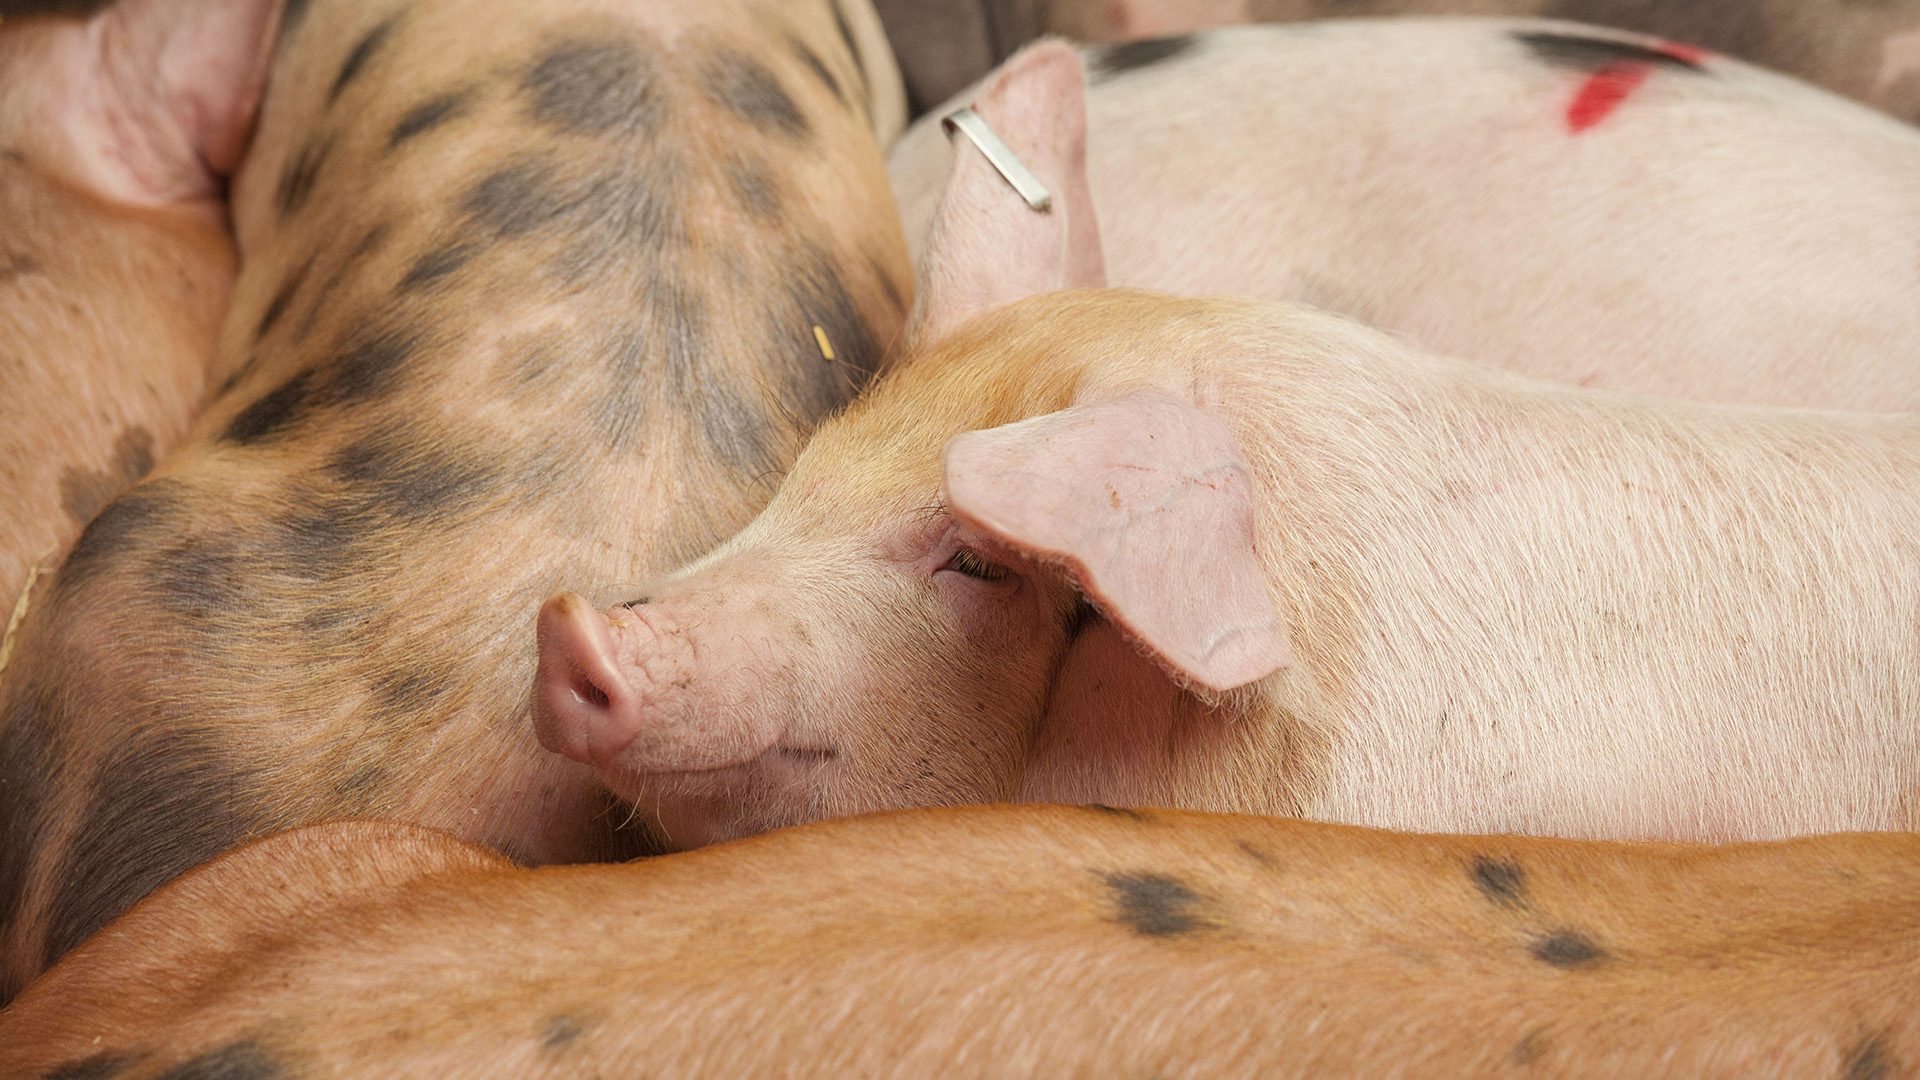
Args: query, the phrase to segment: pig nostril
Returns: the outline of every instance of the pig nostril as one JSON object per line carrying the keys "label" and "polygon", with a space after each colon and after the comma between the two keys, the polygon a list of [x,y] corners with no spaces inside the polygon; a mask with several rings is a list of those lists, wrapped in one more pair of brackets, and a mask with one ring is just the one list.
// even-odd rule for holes
{"label": "pig nostril", "polygon": [[578,700],[599,709],[606,709],[610,703],[609,695],[590,680],[581,680],[574,685],[573,692]]}

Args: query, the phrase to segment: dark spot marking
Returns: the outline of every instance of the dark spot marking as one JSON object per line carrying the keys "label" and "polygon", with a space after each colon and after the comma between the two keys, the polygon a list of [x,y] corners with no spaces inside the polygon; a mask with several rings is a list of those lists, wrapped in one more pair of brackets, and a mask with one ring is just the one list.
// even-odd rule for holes
{"label": "dark spot marking", "polygon": [[546,1025],[542,1038],[542,1047],[547,1050],[557,1050],[579,1040],[586,1032],[587,1026],[583,1021],[571,1016],[560,1016],[553,1019]]}
{"label": "dark spot marking", "polygon": [[61,483],[63,503],[69,514],[82,524],[91,521],[103,507],[146,475],[154,466],[153,437],[145,428],[136,426],[123,432],[116,440],[108,466],[102,471],[82,470],[70,467],[63,472]]}
{"label": "dark spot marking", "polygon": [[804,137],[810,130],[809,123],[773,72],[755,58],[737,50],[722,49],[711,59],[702,70],[702,83],[707,93],[716,101],[758,128],[796,138]]}
{"label": "dark spot marking", "polygon": [[378,514],[403,523],[446,522],[494,491],[504,472],[499,463],[473,448],[458,449],[401,441],[389,435],[379,435],[344,448],[332,459],[328,470],[357,504],[355,512]]}
{"label": "dark spot marking", "polygon": [[427,286],[457,271],[469,262],[481,250],[478,244],[457,241],[445,244],[421,256],[413,265],[400,282],[399,289],[403,292],[416,290]]}
{"label": "dark spot marking", "polygon": [[282,219],[287,218],[300,210],[310,198],[319,174],[334,147],[334,137],[330,134],[314,136],[300,149],[282,177],[277,192],[277,203]]}
{"label": "dark spot marking", "polygon": [[462,203],[466,212],[500,238],[519,236],[531,231],[572,207],[574,203],[560,187],[558,166],[546,160],[532,159],[512,163],[489,174],[468,191]]}
{"label": "dark spot marking", "polygon": [[567,41],[550,50],[528,73],[523,84],[533,97],[532,110],[535,120],[565,132],[594,135],[609,133],[634,136],[656,128],[665,107],[648,60],[632,42]]}
{"label": "dark spot marking", "polygon": [[416,353],[420,345],[420,338],[408,329],[389,327],[375,331],[332,360],[328,366],[328,403],[339,404],[361,402],[378,397],[391,388],[402,365]]}
{"label": "dark spot marking", "polygon": [[1509,1055],[1510,1062],[1518,1066],[1528,1066],[1534,1064],[1545,1054],[1547,1047],[1544,1027],[1529,1032],[1516,1042]]}
{"label": "dark spot marking", "polygon": [[683,175],[676,160],[658,157],[646,171],[613,168],[587,179],[569,194],[564,211],[572,215],[570,230],[573,240],[553,259],[552,268],[564,281],[577,282],[599,274],[622,262],[650,262],[686,244],[686,231],[678,210]]}
{"label": "dark spot marking", "polygon": [[422,670],[387,671],[374,680],[372,691],[376,707],[384,713],[402,716],[416,716],[428,712],[454,688],[454,680],[444,674]]}
{"label": "dark spot marking", "polygon": [[1527,32],[1515,34],[1515,39],[1528,48],[1537,61],[1548,66],[1595,73],[1611,64],[1632,63],[1663,66],[1674,69],[1698,73],[1705,69],[1695,60],[1631,42],[1546,32]]}
{"label": "dark spot marking", "polygon": [[789,38],[788,43],[790,49],[836,97],[842,96],[842,89],[838,80],[820,57],[809,45],[797,38]]}
{"label": "dark spot marking", "polygon": [[159,1074],[154,1080],[278,1080],[286,1075],[286,1068],[253,1040],[243,1040],[205,1053],[174,1066]]}
{"label": "dark spot marking", "polygon": [[299,27],[311,5],[311,0],[285,0],[279,32],[282,42]]}
{"label": "dark spot marking", "polygon": [[21,277],[43,273],[43,267],[41,263],[28,253],[12,253],[0,262],[0,285],[5,285]]}
{"label": "dark spot marking", "polygon": [[1099,52],[1092,65],[1092,80],[1098,82],[1155,65],[1190,52],[1197,46],[1197,40],[1192,34],[1129,42],[1109,46]]}
{"label": "dark spot marking", "polygon": [[1847,1052],[1843,1063],[1842,1080],[1884,1080],[1900,1071],[1899,1063],[1892,1053],[1884,1034],[1877,1034],[1864,1038]]}
{"label": "dark spot marking", "polygon": [[28,162],[24,153],[14,148],[9,148],[4,151],[0,151],[0,160],[4,160],[12,164],[23,166]]}
{"label": "dark spot marking", "polygon": [[415,137],[426,133],[465,114],[472,103],[475,90],[468,88],[436,96],[414,107],[402,116],[390,133],[388,143],[389,150]]}
{"label": "dark spot marking", "polygon": [[783,216],[782,200],[771,175],[762,163],[737,160],[728,165],[728,176],[736,198],[749,215],[765,223],[778,225]]}
{"label": "dark spot marking", "polygon": [[[157,887],[273,825],[252,812],[252,772],[225,755],[229,734],[167,718],[168,722],[122,715],[110,718],[118,737],[106,750],[90,801],[69,847],[65,870],[55,878],[59,889],[49,908],[46,964],[51,964]],[[164,734],[141,738],[143,730]]]}
{"label": "dark spot marking", "polygon": [[110,1051],[55,1067],[44,1074],[44,1080],[106,1080],[120,1073],[136,1060],[134,1056]]}
{"label": "dark spot marking", "polygon": [[1497,906],[1510,909],[1524,909],[1530,906],[1524,868],[1513,862],[1482,856],[1476,858],[1471,865],[1470,874],[1475,884],[1486,899]]}
{"label": "dark spot marking", "polygon": [[1147,822],[1152,820],[1149,815],[1140,810],[1128,807],[1119,807],[1103,804],[1095,803],[1093,804],[1084,804],[1084,808],[1104,815],[1118,817],[1138,822]]}
{"label": "dark spot marking", "polygon": [[232,542],[191,535],[172,543],[153,555],[148,572],[148,589],[188,626],[201,629],[214,628],[223,616],[246,603],[246,558]]}
{"label": "dark spot marking", "polygon": [[1577,931],[1561,930],[1537,939],[1531,947],[1531,953],[1538,961],[1563,969],[1578,969],[1592,966],[1609,959],[1608,954],[1588,937]]}
{"label": "dark spot marking", "polygon": [[360,533],[358,522],[344,520],[340,515],[308,494],[297,503],[298,509],[266,520],[271,529],[261,540],[271,554],[274,565],[295,577],[314,582],[337,581],[349,571],[354,561],[351,550]]}
{"label": "dark spot marking", "polygon": [[91,521],[69,552],[60,572],[58,590],[62,596],[71,595],[124,558],[150,544],[156,535],[166,529],[176,502],[176,489],[165,481],[153,481],[139,486],[112,502]]}
{"label": "dark spot marking", "polygon": [[331,298],[337,293],[343,281],[383,244],[392,229],[388,223],[379,223],[368,230],[316,291],[314,304],[303,321],[300,331],[302,336],[310,334]]}
{"label": "dark spot marking", "polygon": [[239,413],[229,425],[223,437],[229,441],[243,445],[249,445],[281,432],[301,418],[305,412],[307,391],[314,375],[310,371],[298,374]]}
{"label": "dark spot marking", "polygon": [[329,91],[328,100],[329,105],[335,103],[346,88],[363,70],[372,57],[390,38],[399,21],[398,15],[389,18],[374,27],[350,51]]}
{"label": "dark spot marking", "polygon": [[[1640,32],[1749,59],[1779,65],[1769,45],[1774,44],[1766,0],[1688,0],[1682,4],[1666,0],[1552,0],[1541,15]],[[1790,55],[1801,44],[1795,36],[1781,42]]]}
{"label": "dark spot marking", "polygon": [[1235,840],[1236,847],[1255,861],[1264,867],[1273,868],[1278,864],[1275,858],[1265,849],[1244,840]]}
{"label": "dark spot marking", "polygon": [[[805,245],[787,259],[786,309],[775,307],[768,315],[767,339],[788,344],[789,363],[765,362],[762,371],[788,373],[785,401],[800,421],[809,426],[850,399],[877,371],[883,355],[831,255],[817,247]],[[836,359],[827,362],[812,331],[818,326],[832,345]]]}
{"label": "dark spot marking", "polygon": [[1118,907],[1118,919],[1140,934],[1153,937],[1172,937],[1211,927],[1198,911],[1204,904],[1202,898],[1178,879],[1164,875],[1144,874],[1109,874],[1104,876],[1105,883],[1114,891]]}
{"label": "dark spot marking", "polygon": [[[837,32],[845,45],[858,73],[863,89],[871,84],[867,72],[867,66],[856,39],[837,0],[826,0],[828,6],[832,12]],[[861,104],[864,111],[869,107],[864,92],[861,98]]]}
{"label": "dark spot marking", "polygon": [[255,335],[256,341],[265,336],[285,313],[298,289],[304,282],[314,264],[314,257],[309,257],[297,270],[286,279],[271,300],[256,328]]}

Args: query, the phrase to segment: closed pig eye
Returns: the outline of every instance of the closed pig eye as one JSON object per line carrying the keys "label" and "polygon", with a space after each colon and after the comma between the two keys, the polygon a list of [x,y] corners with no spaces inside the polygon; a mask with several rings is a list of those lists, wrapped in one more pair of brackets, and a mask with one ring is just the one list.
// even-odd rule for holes
{"label": "closed pig eye", "polygon": [[1004,566],[989,561],[973,550],[963,547],[957,549],[942,569],[951,570],[966,576],[986,581],[997,581],[1005,579],[1011,575],[1011,571]]}

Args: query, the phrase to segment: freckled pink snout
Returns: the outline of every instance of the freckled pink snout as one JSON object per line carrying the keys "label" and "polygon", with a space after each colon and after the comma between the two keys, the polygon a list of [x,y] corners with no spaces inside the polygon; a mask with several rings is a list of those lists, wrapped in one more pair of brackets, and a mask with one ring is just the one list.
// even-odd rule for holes
{"label": "freckled pink snout", "polygon": [[534,720],[539,740],[546,749],[599,768],[607,768],[640,732],[641,710],[634,689],[623,671],[610,621],[579,594],[564,591],[546,601],[538,617],[538,666],[535,679]]}

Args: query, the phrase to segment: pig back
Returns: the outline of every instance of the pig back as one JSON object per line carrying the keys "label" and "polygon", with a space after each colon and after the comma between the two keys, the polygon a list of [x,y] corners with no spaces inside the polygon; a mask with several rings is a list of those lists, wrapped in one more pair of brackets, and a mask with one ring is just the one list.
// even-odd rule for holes
{"label": "pig back", "polygon": [[251,835],[305,822],[372,815],[433,824],[532,862],[618,856],[637,849],[591,776],[541,753],[525,719],[537,602],[564,581],[635,581],[694,555],[747,520],[816,419],[852,395],[896,339],[911,284],[875,137],[870,73],[849,23],[873,18],[859,3],[557,3],[507,10],[479,0],[317,0],[289,5],[256,142],[233,190],[243,264],[220,352],[232,376],[179,455],[95,520],[37,604],[0,692],[0,897],[10,989],[162,881]]}

